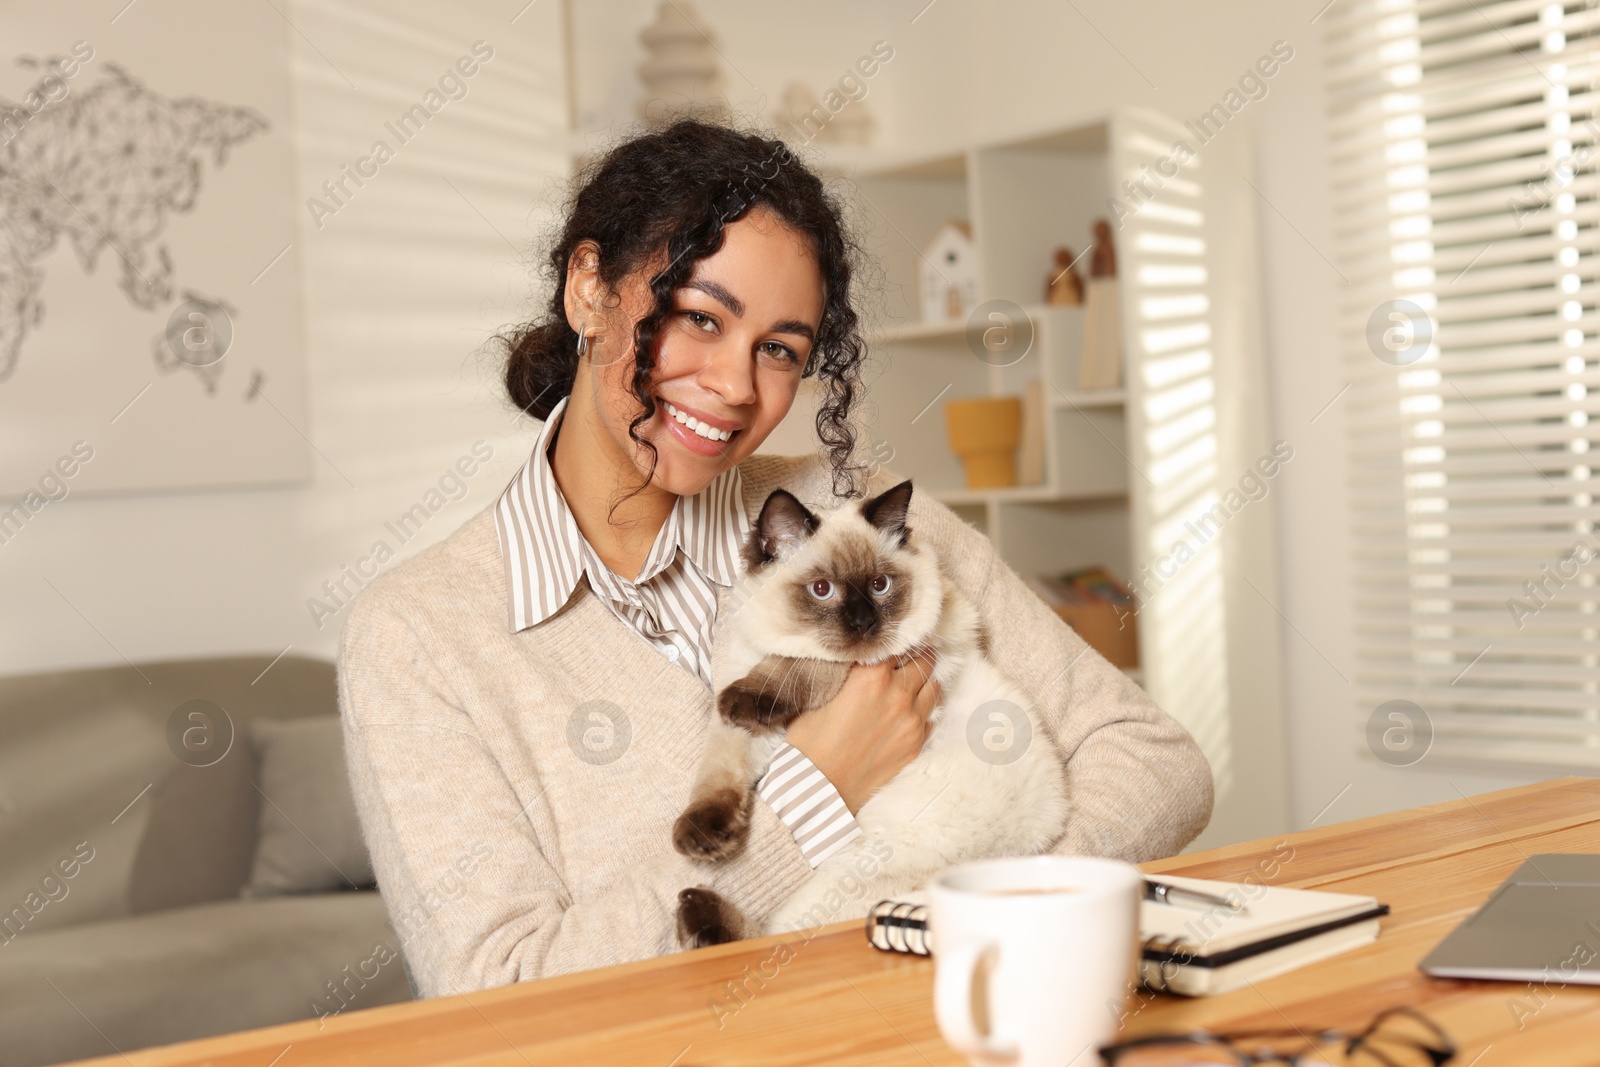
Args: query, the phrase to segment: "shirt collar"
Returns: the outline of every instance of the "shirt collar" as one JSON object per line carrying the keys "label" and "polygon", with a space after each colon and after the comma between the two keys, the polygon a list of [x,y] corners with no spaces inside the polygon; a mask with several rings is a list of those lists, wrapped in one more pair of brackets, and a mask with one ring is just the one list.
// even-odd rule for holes
{"label": "shirt collar", "polygon": [[720,473],[697,495],[680,496],[662,527],[635,584],[609,571],[586,542],[560,490],[549,463],[548,451],[570,397],[562,397],[547,416],[528,459],[495,504],[496,527],[509,590],[509,627],[516,633],[546,620],[567,603],[585,569],[590,571],[591,586],[608,593],[654,579],[670,565],[680,547],[706,577],[723,586],[731,586],[737,574],[740,546],[749,527],[738,465]]}

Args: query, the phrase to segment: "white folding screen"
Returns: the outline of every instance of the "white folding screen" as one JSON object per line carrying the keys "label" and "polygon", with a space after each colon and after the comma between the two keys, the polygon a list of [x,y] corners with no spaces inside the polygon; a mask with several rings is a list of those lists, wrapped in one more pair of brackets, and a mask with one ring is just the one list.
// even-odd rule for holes
{"label": "white folding screen", "polygon": [[1595,171],[1600,14],[1591,3],[1449,0],[1345,0],[1322,16],[1328,58],[1334,209],[1344,287],[1340,314],[1351,462],[1359,721],[1395,700],[1420,708],[1393,720],[1402,730],[1425,729],[1438,755],[1485,762],[1600,767],[1600,683],[1596,575],[1600,570],[1591,467],[1600,338],[1595,271],[1600,210]]}

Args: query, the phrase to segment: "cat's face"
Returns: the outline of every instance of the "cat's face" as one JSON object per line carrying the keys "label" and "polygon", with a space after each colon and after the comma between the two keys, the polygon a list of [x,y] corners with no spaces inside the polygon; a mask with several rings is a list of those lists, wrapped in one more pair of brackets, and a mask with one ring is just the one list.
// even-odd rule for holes
{"label": "cat's face", "polygon": [[777,489],[768,497],[744,547],[745,562],[755,585],[753,624],[763,626],[775,653],[839,661],[872,662],[907,650],[922,641],[935,625],[941,589],[933,557],[912,543],[906,521],[912,489],[909,479],[865,501],[847,503],[832,511],[813,513],[788,491]]}

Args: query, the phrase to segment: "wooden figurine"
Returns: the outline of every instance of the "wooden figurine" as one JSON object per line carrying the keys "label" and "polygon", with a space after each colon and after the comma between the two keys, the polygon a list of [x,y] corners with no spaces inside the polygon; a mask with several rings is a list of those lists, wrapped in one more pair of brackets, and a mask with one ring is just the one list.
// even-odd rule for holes
{"label": "wooden figurine", "polygon": [[1093,227],[1095,242],[1091,257],[1090,278],[1116,277],[1117,273],[1115,251],[1109,223],[1105,218],[1095,220]]}
{"label": "wooden figurine", "polygon": [[1046,303],[1051,306],[1080,306],[1083,302],[1083,281],[1077,272],[1071,248],[1061,247],[1054,252],[1055,266],[1050,277],[1046,280],[1045,293]]}

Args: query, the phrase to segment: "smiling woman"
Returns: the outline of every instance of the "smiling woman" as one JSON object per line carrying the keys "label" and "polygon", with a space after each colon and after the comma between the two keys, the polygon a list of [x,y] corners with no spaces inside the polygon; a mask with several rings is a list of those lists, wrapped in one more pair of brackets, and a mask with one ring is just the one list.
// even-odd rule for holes
{"label": "smiling woman", "polygon": [[[822,508],[899,476],[858,463],[852,422],[864,350],[852,301],[859,246],[843,224],[844,209],[781,141],[689,119],[621,143],[585,169],[545,261],[552,292],[541,316],[506,335],[505,387],[514,406],[542,421],[528,460],[496,501],[447,538],[378,575],[348,608],[338,676],[350,783],[389,915],[408,916],[473,840],[486,840],[493,851],[460,901],[402,929],[403,961],[420,995],[443,995],[674,952],[680,889],[700,883],[756,921],[778,908],[826,860],[862,834],[855,813],[922,750],[940,694],[933,652],[851,665],[837,696],[792,722],[740,817],[749,825],[741,851],[708,866],[678,853],[671,839],[713,717],[713,625],[727,618],[752,517],[779,486]],[[1082,793],[1060,848],[1146,859],[1178,850],[1203,826],[1210,809],[1210,774],[1190,737],[1067,628],[954,512],[932,500],[912,504],[911,522],[986,612],[999,654],[1013,669],[1065,680],[1040,704]],[[800,457],[756,454],[812,374],[826,387],[815,422],[822,449]]]}
{"label": "smiling woman", "polygon": [[[585,359],[576,369],[563,426],[571,432],[557,439],[551,464],[564,491],[602,499],[620,488],[615,473],[636,479],[627,496],[607,507],[605,524],[586,525],[592,513],[576,504],[579,525],[604,560],[623,573],[635,573],[674,497],[698,494],[721,472],[749,457],[788,413],[816,341],[824,310],[824,285],[812,240],[791,228],[774,208],[761,204],[723,228],[721,246],[702,259],[681,258],[676,266],[687,276],[662,304],[641,270],[611,289],[604,280],[604,248],[592,238],[580,239],[570,257],[563,311],[583,331]],[[828,369],[838,400],[835,411],[819,416],[819,430],[837,426],[842,454],[853,441],[843,408],[855,396],[857,356]],[[644,531],[629,526],[631,519],[656,517]],[[597,449],[564,444],[574,440],[598,443]],[[517,374],[517,352],[508,374]],[[625,508],[624,523],[611,521]],[[848,288],[848,272],[836,285]]]}

